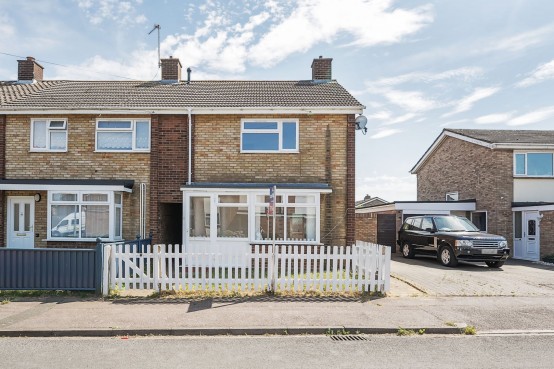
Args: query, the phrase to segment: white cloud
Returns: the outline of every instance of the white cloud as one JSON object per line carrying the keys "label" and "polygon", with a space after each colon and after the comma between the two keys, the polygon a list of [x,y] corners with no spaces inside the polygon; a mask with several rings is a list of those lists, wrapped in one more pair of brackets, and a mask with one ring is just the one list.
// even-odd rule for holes
{"label": "white cloud", "polygon": [[77,4],[85,13],[87,17],[92,24],[98,25],[108,20],[115,21],[120,25],[137,24],[145,23],[147,20],[146,16],[142,14],[137,14],[136,6],[142,4],[141,0],[128,1],[112,0],[77,0]]}
{"label": "white cloud", "polygon": [[369,1],[365,0],[343,0],[339,6],[335,0],[300,0],[297,7],[280,23],[275,25],[254,45],[249,50],[249,59],[255,65],[267,67],[273,66],[293,53],[305,52],[318,43],[330,42],[344,32],[353,39],[349,44],[364,47],[383,44],[399,42],[409,35],[418,31],[433,20],[432,10],[430,6],[424,6],[408,10],[397,8],[392,9],[392,0]]}
{"label": "white cloud", "polygon": [[505,123],[510,120],[513,116],[515,112],[509,112],[505,113],[500,113],[492,114],[481,116],[475,119],[475,123],[478,124],[490,124]]}
{"label": "white cloud", "polygon": [[7,40],[15,35],[15,27],[13,26],[11,18],[5,14],[0,14],[0,40]]}
{"label": "white cloud", "polygon": [[526,87],[540,83],[547,80],[554,79],[554,60],[541,65],[534,70],[530,75],[530,76],[517,83],[516,86],[521,87]]}
{"label": "white cloud", "polygon": [[456,125],[468,122],[470,120],[468,119],[459,119],[461,120],[448,121],[439,125],[439,127],[444,127]]}
{"label": "white cloud", "polygon": [[413,201],[417,199],[417,193],[416,176],[412,175],[397,177],[393,176],[381,175],[374,175],[376,176],[362,178],[356,185],[356,198],[361,199],[365,194],[369,194],[373,197],[379,197],[387,201]]}
{"label": "white cloud", "polygon": [[452,69],[436,73],[424,72],[416,72],[404,74],[397,76],[384,78],[374,81],[368,82],[367,85],[374,86],[394,86],[406,83],[417,82],[431,83],[434,82],[452,79],[470,80],[480,76],[483,74],[482,68],[476,67],[460,67],[462,68]]}
{"label": "white cloud", "polygon": [[474,104],[481,100],[489,97],[497,93],[501,89],[497,87],[486,87],[484,88],[476,88],[473,93],[461,99],[454,103],[455,107],[452,111],[443,115],[442,117],[446,117],[470,110],[471,110]]}
{"label": "white cloud", "polygon": [[544,42],[554,31],[554,26],[547,26],[536,29],[511,36],[497,40],[492,41],[483,51],[489,52],[502,50],[515,52],[516,51],[521,51],[532,46],[538,45]]}
{"label": "white cloud", "polygon": [[426,98],[422,92],[416,91],[386,90],[381,92],[390,102],[396,105],[401,107],[406,110],[412,112],[419,112],[431,110],[437,108],[440,104],[432,99]]}
{"label": "white cloud", "polygon": [[[401,123],[412,120],[418,115],[414,113],[407,113],[405,114],[404,114],[395,118],[393,118],[384,123],[386,125],[391,125]],[[417,122],[419,122],[423,120],[421,118],[416,121]]]}
{"label": "white cloud", "polygon": [[507,124],[511,126],[515,126],[526,125],[540,122],[554,117],[554,106],[550,106],[532,112],[517,116],[509,120]]}
{"label": "white cloud", "polygon": [[381,129],[376,133],[369,137],[373,139],[380,139],[388,137],[399,133],[403,131],[400,130],[398,129]]}

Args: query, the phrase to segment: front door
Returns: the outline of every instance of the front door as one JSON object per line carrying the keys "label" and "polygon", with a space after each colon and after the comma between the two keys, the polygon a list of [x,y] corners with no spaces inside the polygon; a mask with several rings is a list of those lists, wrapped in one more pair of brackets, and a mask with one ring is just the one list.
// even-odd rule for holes
{"label": "front door", "polygon": [[7,247],[12,248],[34,248],[34,203],[35,201],[33,197],[8,197],[8,207],[7,216],[8,218]]}
{"label": "front door", "polygon": [[523,259],[530,260],[539,260],[540,236],[539,219],[539,215],[538,211],[524,211],[523,238]]}

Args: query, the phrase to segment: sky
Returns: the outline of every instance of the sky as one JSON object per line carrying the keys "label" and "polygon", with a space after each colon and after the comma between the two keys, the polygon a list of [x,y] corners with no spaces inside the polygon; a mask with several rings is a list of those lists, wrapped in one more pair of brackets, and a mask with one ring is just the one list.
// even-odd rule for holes
{"label": "sky", "polygon": [[321,55],[333,58],[333,76],[365,106],[364,114],[368,119],[368,133],[356,132],[356,199],[368,194],[390,201],[416,200],[416,177],[408,172],[444,128],[489,129],[551,129],[554,125],[554,0],[297,0],[189,1],[167,0],[0,0],[0,80],[17,80],[17,59],[33,55],[45,68],[44,79],[99,80],[123,79],[158,80],[157,31],[148,34],[156,23],[160,25],[161,57],[178,57],[185,68],[192,67],[192,79],[302,80],[311,78],[311,61]]}

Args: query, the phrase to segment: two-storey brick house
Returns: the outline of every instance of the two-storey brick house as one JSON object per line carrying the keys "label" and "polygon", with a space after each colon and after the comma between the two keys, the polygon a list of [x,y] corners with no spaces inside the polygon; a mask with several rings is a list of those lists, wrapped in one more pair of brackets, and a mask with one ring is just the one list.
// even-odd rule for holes
{"label": "two-storey brick house", "polygon": [[162,81],[93,81],[43,80],[43,67],[30,57],[19,61],[18,81],[0,82],[0,238],[7,247],[92,247],[97,237],[106,240],[129,239],[152,232],[156,243],[170,243],[221,250],[242,250],[254,243],[268,242],[274,232],[268,209],[269,187],[276,185],[276,242],[307,244],[351,244],[354,240],[354,173],[355,115],[362,112],[363,106],[331,77],[331,59],[319,57],[312,62],[312,80],[299,81],[181,81],[181,62],[175,58],[162,59]]}
{"label": "two-storey brick house", "polygon": [[418,201],[445,201],[471,199],[475,200],[475,210],[468,214],[480,229],[506,237],[512,249],[514,258],[536,260],[547,255],[554,254],[554,131],[526,130],[491,130],[445,129],[443,131],[412,169],[411,173],[417,175],[417,191]]}

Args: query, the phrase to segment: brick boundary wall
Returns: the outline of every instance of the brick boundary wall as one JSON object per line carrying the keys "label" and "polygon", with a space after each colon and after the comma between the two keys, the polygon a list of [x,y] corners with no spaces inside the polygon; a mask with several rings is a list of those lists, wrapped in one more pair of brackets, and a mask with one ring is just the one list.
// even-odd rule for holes
{"label": "brick boundary wall", "polygon": [[355,213],[355,220],[356,226],[355,230],[356,240],[374,243],[378,242],[377,241],[377,217],[376,213]]}

